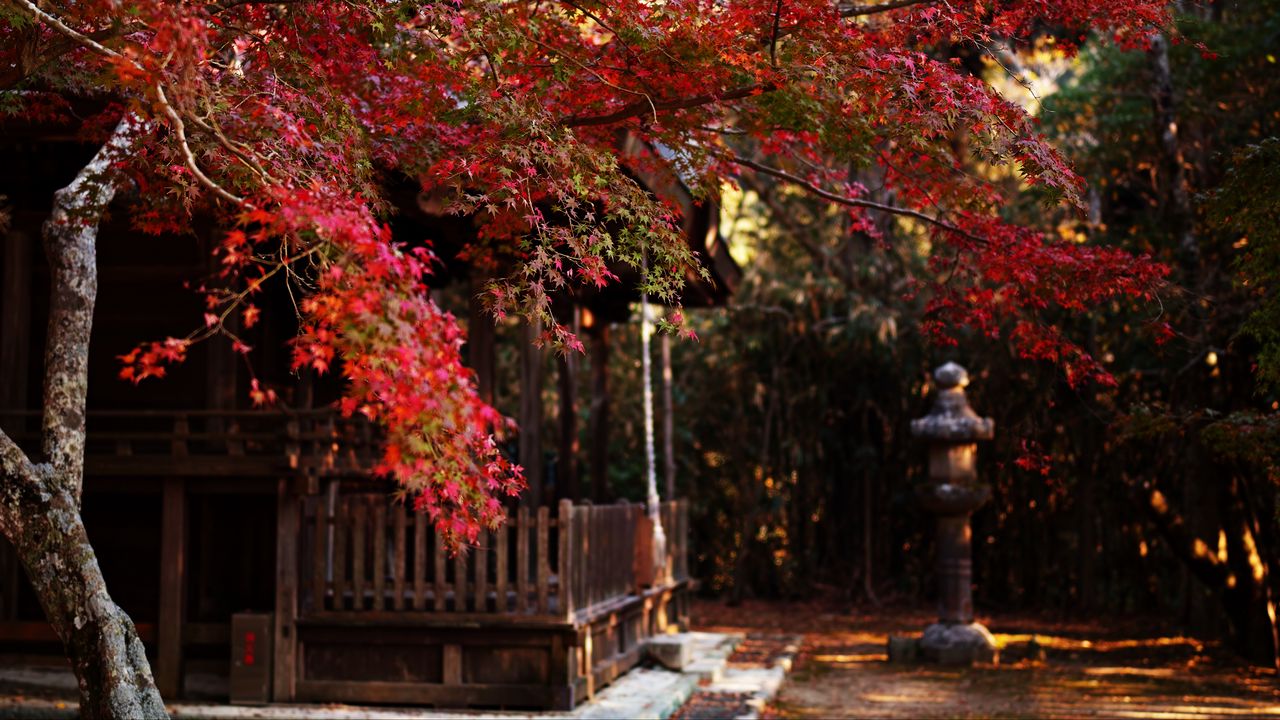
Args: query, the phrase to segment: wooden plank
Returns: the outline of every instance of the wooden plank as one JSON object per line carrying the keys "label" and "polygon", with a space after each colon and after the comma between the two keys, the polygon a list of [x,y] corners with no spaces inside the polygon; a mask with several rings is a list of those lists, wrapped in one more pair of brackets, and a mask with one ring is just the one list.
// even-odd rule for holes
{"label": "wooden plank", "polygon": [[289,478],[282,478],[278,481],[277,500],[277,572],[273,651],[273,686],[272,699],[276,702],[288,702],[294,699],[295,683],[296,635],[294,624],[297,617],[298,559],[299,512],[300,508],[299,498],[291,492]]}
{"label": "wooden plank", "polygon": [[[11,643],[61,643],[59,636],[48,622],[43,620],[33,621],[16,620],[0,622],[0,642]],[[145,643],[154,643],[157,638],[157,626],[153,623],[138,622],[134,625],[141,641]],[[60,666],[65,669],[67,662],[64,654],[59,649],[58,656]],[[0,667],[6,667],[1,663]]]}
{"label": "wooden plank", "polygon": [[159,634],[157,652],[156,678],[157,688],[164,697],[175,698],[181,694],[183,673],[182,662],[182,626],[185,619],[186,553],[187,536],[186,521],[187,508],[185,482],[177,478],[169,478],[164,483],[162,495],[160,589],[158,625]]}
{"label": "wooden plank", "polygon": [[609,328],[602,320],[597,319],[598,325],[591,334],[590,362],[591,366],[591,398],[589,422],[589,436],[590,492],[592,499],[598,502],[602,501],[608,491],[608,440],[610,405],[608,382]]}
{"label": "wooden plank", "polygon": [[559,609],[567,618],[571,618],[574,611],[573,586],[573,519],[574,509],[571,499],[562,499],[559,504],[558,525],[558,563],[557,568]]}
{"label": "wooden plank", "polygon": [[446,577],[446,560],[443,540],[438,532],[433,534],[434,556],[434,607],[437,612],[442,612],[446,610],[446,596],[447,592]]}
{"label": "wooden plank", "polygon": [[[465,630],[471,639],[479,638],[478,633],[490,628],[504,632],[514,629],[545,630],[549,629],[568,630],[575,628],[575,624],[558,615],[475,613],[437,613],[431,610],[421,612],[373,611],[357,611],[328,612],[299,619],[299,626],[312,627],[331,627],[344,632],[350,632],[356,629],[389,629],[394,632],[410,628],[424,628],[441,629],[451,632]],[[503,638],[503,644],[521,645],[527,640],[515,635]],[[639,602],[635,597],[621,599],[629,602]]]}
{"label": "wooden plank", "polygon": [[425,610],[427,605],[427,569],[428,535],[426,518],[424,514],[415,512],[414,521],[414,609],[420,611]]}
{"label": "wooden plank", "polygon": [[493,405],[494,396],[496,357],[495,348],[495,321],[492,315],[485,309],[482,297],[487,279],[482,275],[473,275],[471,279],[471,294],[469,300],[469,307],[467,349],[468,363],[476,373],[477,393],[486,404]]}
{"label": "wooden plank", "polygon": [[362,610],[365,606],[366,553],[367,552],[366,535],[368,500],[365,496],[357,496],[352,498],[351,509],[351,527],[352,545],[351,549],[352,565],[352,581],[353,601],[352,610]]}
{"label": "wooden plank", "polygon": [[543,487],[543,464],[541,434],[542,419],[543,351],[536,344],[543,329],[540,319],[522,323],[519,343],[520,375],[519,395],[520,399],[518,449],[519,462],[523,466],[526,488],[521,497],[521,503],[536,507],[541,503]]}
{"label": "wooden plank", "polygon": [[537,508],[536,543],[536,573],[537,613],[544,614],[549,613],[549,587],[550,575],[549,552],[549,508],[545,505]]}
{"label": "wooden plank", "polygon": [[[0,380],[0,408],[7,410],[27,408],[28,404],[29,361],[31,340],[30,321],[32,305],[31,285],[33,277],[31,262],[34,244],[30,235],[15,228],[9,230],[0,248],[3,253],[3,276],[0,280]],[[16,604],[18,584],[14,582],[22,576],[15,552],[7,575],[0,578],[6,613],[10,615]],[[21,416],[5,416],[1,425],[11,436],[23,434],[32,418]]]}
{"label": "wooden plank", "polygon": [[[579,464],[580,446],[578,427],[578,381],[580,360],[577,352],[558,353],[557,374],[559,409],[559,433],[557,494],[562,498],[577,498],[581,496]],[[567,302],[555,311],[561,316],[570,315],[568,322],[576,336],[580,331],[580,314],[577,305]]]}
{"label": "wooden plank", "polygon": [[330,524],[326,503],[327,497],[322,496],[308,499],[308,504],[314,507],[312,538],[312,612],[322,611],[326,609],[326,597],[328,593],[327,571]]}
{"label": "wooden plank", "polygon": [[403,682],[347,681],[303,681],[298,684],[298,700],[310,702],[339,702],[373,704],[397,703],[457,707],[466,707],[471,705],[492,706],[499,697],[502,703],[514,707],[549,707],[552,701],[552,689],[542,685],[491,685],[471,684],[451,686],[442,684]]}
{"label": "wooden plank", "polygon": [[333,594],[331,606],[335,610],[342,610],[346,608],[347,577],[347,538],[350,513],[350,496],[343,496],[339,495],[334,521],[333,576]]}
{"label": "wooden plank", "polygon": [[467,601],[468,585],[467,581],[468,567],[467,547],[460,547],[454,557],[454,611],[460,613],[467,612]]}
{"label": "wooden plank", "polygon": [[386,586],[387,565],[386,558],[386,540],[387,536],[386,511],[387,501],[383,498],[374,497],[373,504],[373,518],[370,530],[373,534],[374,546],[374,557],[372,571],[374,593],[373,604],[373,609],[380,610],[384,609]]}
{"label": "wooden plank", "polygon": [[488,530],[482,530],[478,538],[478,545],[475,551],[474,588],[474,611],[478,613],[488,613],[488,549],[492,535]]}
{"label": "wooden plank", "polygon": [[529,589],[529,515],[527,507],[521,506],[518,511],[516,528],[517,534],[517,554],[516,561],[517,591],[515,612],[524,613],[528,611]]}
{"label": "wooden plank", "polygon": [[509,518],[501,524],[495,534],[495,613],[505,613],[509,611],[508,594],[508,560],[509,556],[508,533]]}
{"label": "wooden plank", "polygon": [[460,644],[445,644],[442,648],[442,680],[444,685],[462,685],[462,649]]}
{"label": "wooden plank", "polygon": [[395,555],[393,573],[393,609],[399,610],[404,609],[405,604],[406,564],[406,508],[402,505],[394,505],[393,509],[394,523],[394,547],[393,551]]}

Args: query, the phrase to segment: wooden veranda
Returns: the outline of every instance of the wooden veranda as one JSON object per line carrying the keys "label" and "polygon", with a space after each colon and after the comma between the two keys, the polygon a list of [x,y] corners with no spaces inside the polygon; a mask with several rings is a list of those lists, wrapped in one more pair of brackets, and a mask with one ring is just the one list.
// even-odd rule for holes
{"label": "wooden veranda", "polygon": [[[182,696],[188,669],[224,674],[232,664],[233,618],[196,618],[188,596],[217,581],[191,560],[211,555],[228,539],[214,528],[191,529],[191,512],[210,494],[274,496],[274,596],[269,607],[246,608],[270,618],[269,693],[271,701],[406,703],[453,707],[570,708],[638,662],[643,639],[684,622],[689,588],[687,506],[682,500],[663,503],[660,514],[668,539],[666,557],[652,562],[645,509],[639,504],[577,504],[567,499],[554,506],[513,508],[507,525],[483,533],[466,553],[450,554],[424,515],[395,500],[392,484],[369,476],[377,437],[369,423],[342,419],[336,412],[222,411],[94,411],[88,417],[87,504],[107,495],[160,493],[156,611],[136,618],[143,641],[154,648],[157,680],[169,697]],[[29,655],[33,645],[49,647],[57,641],[43,621],[18,618],[16,585],[6,581],[0,603],[0,655]],[[21,412],[0,417],[24,445],[35,443],[35,413]],[[100,549],[109,563],[118,550],[108,537]]]}

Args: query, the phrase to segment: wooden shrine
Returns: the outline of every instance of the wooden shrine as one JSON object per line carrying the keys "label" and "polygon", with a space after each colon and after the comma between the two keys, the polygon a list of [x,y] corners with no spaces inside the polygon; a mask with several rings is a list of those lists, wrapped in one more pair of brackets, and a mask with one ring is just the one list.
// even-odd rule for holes
{"label": "wooden shrine", "polygon": [[[100,288],[92,348],[83,516],[112,595],[138,625],[164,698],[228,699],[231,668],[250,664],[265,673],[269,701],[383,703],[496,708],[570,708],[638,662],[643,639],[684,623],[690,589],[687,504],[673,499],[661,505],[668,557],[648,558],[643,507],[614,501],[609,488],[607,365],[610,325],[624,320],[635,293],[626,281],[601,293],[561,299],[588,337],[588,356],[558,361],[559,378],[545,379],[539,349],[520,341],[519,455],[532,485],[501,530],[484,534],[471,552],[449,557],[425,519],[393,501],[392,488],[369,473],[379,449],[376,428],[330,409],[339,389],[334,378],[290,374],[286,341],[295,331],[286,292],[264,300],[263,323],[244,332],[255,350],[258,377],[283,389],[282,408],[247,410],[248,375],[225,346],[200,347],[165,380],[135,387],[117,379],[116,356],[141,340],[184,334],[200,316],[199,298],[182,286],[208,275],[216,228],[197,227],[186,237],[147,237],[129,229],[123,206],[99,235]],[[9,128],[0,139],[0,191],[13,211],[12,225],[0,238],[0,426],[30,452],[35,451],[49,278],[37,240],[53,194],[94,150],[43,128]],[[66,663],[9,547],[0,540],[0,663]],[[738,270],[717,238],[715,209],[695,205],[676,180],[648,177],[641,180],[683,199],[688,240],[710,269],[713,281],[691,283],[687,306],[719,304],[736,283]],[[408,184],[390,193],[401,209],[392,231],[407,238],[431,237],[443,257],[474,234],[470,219],[434,217]],[[468,361],[477,372],[482,394],[494,398],[496,337],[491,323],[473,302]],[[559,388],[559,438],[542,438],[542,389]],[[467,266],[451,261],[439,276],[442,286],[475,283]],[[254,619],[266,618],[271,637],[244,636]],[[579,404],[589,409],[587,428],[578,427]],[[590,397],[578,398],[579,376]]]}

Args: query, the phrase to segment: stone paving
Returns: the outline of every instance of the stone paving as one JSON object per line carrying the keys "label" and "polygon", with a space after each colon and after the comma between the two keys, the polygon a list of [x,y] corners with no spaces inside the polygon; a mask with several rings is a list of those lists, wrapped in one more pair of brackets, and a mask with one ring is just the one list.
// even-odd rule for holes
{"label": "stone paving", "polygon": [[[234,706],[223,703],[177,702],[168,706],[175,720],[419,720],[431,717],[446,720],[538,720],[556,718],[583,720],[664,720],[672,716],[695,692],[727,695],[742,699],[743,710],[730,717],[755,717],[780,686],[785,663],[773,657],[769,666],[741,662],[734,652],[745,639],[739,634],[689,633],[684,636],[691,648],[691,660],[681,673],[658,667],[637,668],[602,690],[596,697],[568,713],[448,712],[417,708],[386,708],[337,705],[273,705],[261,707]],[[75,681],[66,669],[0,668],[0,719],[43,720],[62,720],[76,717]]]}

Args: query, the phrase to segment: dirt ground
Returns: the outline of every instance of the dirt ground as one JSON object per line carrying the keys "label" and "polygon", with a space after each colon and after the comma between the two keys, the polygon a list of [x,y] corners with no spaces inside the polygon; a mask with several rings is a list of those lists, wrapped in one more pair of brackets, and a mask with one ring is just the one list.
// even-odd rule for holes
{"label": "dirt ground", "polygon": [[1280,680],[1274,671],[1245,665],[1217,644],[1180,636],[1145,621],[1067,622],[1025,616],[979,618],[995,635],[1002,652],[999,664],[962,669],[888,664],[885,648],[888,635],[918,634],[931,620],[929,613],[889,609],[852,609],[829,603],[746,603],[738,607],[702,601],[693,607],[694,629],[803,635],[804,641],[791,674],[766,716],[776,718],[963,718],[975,717],[1154,718],[1161,720],[1198,720],[1204,718],[1280,717]]}

